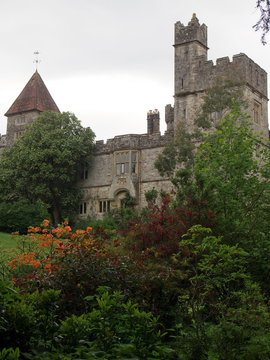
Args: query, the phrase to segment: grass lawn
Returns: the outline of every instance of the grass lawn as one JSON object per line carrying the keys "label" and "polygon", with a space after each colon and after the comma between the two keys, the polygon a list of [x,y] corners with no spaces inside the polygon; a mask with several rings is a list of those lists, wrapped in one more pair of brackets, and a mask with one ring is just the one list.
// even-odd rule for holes
{"label": "grass lawn", "polygon": [[11,235],[7,233],[0,232],[0,247],[3,249],[10,250],[17,247],[17,241],[19,238],[19,236],[13,235]]}

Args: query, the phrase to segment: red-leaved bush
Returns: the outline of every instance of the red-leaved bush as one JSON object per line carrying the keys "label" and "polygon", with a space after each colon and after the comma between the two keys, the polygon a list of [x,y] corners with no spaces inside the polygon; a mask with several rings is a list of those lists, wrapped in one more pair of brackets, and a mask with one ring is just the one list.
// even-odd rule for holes
{"label": "red-leaved bush", "polygon": [[171,194],[164,194],[162,198],[162,202],[160,206],[154,205],[150,208],[141,216],[139,221],[133,220],[130,221],[126,229],[122,232],[122,236],[127,237],[129,246],[133,251],[144,252],[145,257],[168,257],[179,250],[179,243],[181,239],[181,236],[187,232],[189,228],[196,224],[200,224],[205,227],[213,227],[213,222],[215,215],[210,211],[208,211],[206,202],[201,202],[193,203],[187,200],[187,205],[183,208],[179,208],[175,202],[171,199]]}

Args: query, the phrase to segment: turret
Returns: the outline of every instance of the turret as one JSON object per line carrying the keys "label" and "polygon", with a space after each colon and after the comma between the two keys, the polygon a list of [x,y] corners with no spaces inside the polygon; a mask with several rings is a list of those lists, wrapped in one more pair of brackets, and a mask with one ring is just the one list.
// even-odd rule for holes
{"label": "turret", "polygon": [[207,60],[207,28],[205,24],[200,25],[195,13],[193,15],[191,20],[186,27],[180,22],[175,23],[175,45],[174,43],[175,51],[175,94],[184,91],[192,91],[194,88],[194,69],[198,62],[198,61]]}
{"label": "turret", "polygon": [[154,110],[149,110],[149,112],[147,114],[147,131],[148,135],[156,134],[157,132],[159,135],[160,131],[160,114],[158,110],[156,109]]}

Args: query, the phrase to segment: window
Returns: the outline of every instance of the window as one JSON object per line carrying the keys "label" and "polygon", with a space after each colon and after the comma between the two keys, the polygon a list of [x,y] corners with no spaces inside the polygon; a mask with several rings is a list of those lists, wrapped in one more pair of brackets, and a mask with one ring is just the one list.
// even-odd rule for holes
{"label": "window", "polygon": [[127,151],[123,152],[119,152],[115,154],[116,170],[116,175],[119,176],[127,174],[133,174],[137,173],[138,169],[138,152],[136,151]]}
{"label": "window", "polygon": [[88,170],[89,169],[85,168],[81,171],[81,177],[80,175],[81,179],[82,180],[88,179]]}
{"label": "window", "polygon": [[17,131],[19,132],[15,132],[14,135],[14,140],[16,140],[25,132],[23,131]]}
{"label": "window", "polygon": [[210,117],[212,121],[216,121],[216,120],[220,121],[222,117],[222,111],[217,111],[219,112],[214,111],[212,113],[211,111]]}
{"label": "window", "polygon": [[255,70],[255,75],[256,85],[259,85],[259,75],[258,70]]}
{"label": "window", "polygon": [[130,172],[130,152],[122,152],[120,153],[116,153],[116,175],[120,175],[127,174]]}
{"label": "window", "polygon": [[84,202],[80,204],[80,212],[79,210],[80,214],[86,214],[87,212],[87,204],[88,203]]}
{"label": "window", "polygon": [[136,152],[132,152],[131,155],[131,172],[133,173],[137,173],[137,154]]}
{"label": "window", "polygon": [[21,124],[25,124],[26,121],[25,116],[21,116],[16,119],[16,124],[20,125]]}
{"label": "window", "polygon": [[184,107],[183,112],[183,118],[186,119],[186,109]]}
{"label": "window", "polygon": [[110,210],[110,200],[100,200],[99,203],[99,211],[100,213],[109,212]]}
{"label": "window", "polygon": [[255,101],[254,102],[254,122],[258,124],[260,124],[261,120],[261,104],[259,102]]}

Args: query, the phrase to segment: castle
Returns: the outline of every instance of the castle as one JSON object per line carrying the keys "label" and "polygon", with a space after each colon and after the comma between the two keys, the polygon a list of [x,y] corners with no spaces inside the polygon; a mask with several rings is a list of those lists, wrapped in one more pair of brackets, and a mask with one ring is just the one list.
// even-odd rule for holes
{"label": "castle", "polygon": [[[253,120],[253,126],[256,131],[262,132],[265,137],[269,138],[268,119],[267,73],[243,53],[234,56],[231,62],[228,57],[218,58],[215,64],[207,58],[207,28],[205,24],[200,25],[195,13],[186,27],[180,22],[175,23],[174,98],[174,105],[165,105],[165,121],[168,127],[163,136],[160,132],[160,116],[158,110],[148,111],[147,116],[147,134],[132,134],[115,137],[106,141],[97,141],[94,156],[89,168],[84,168],[80,175],[79,183],[83,191],[83,197],[79,210],[79,217],[84,218],[90,215],[101,219],[106,212],[119,207],[127,192],[135,199],[137,208],[140,209],[146,206],[145,192],[152,189],[169,191],[172,186],[169,180],[160,176],[154,165],[156,159],[163,149],[173,138],[176,127],[179,122],[187,123],[187,127],[192,128],[194,119],[201,104],[206,90],[212,86],[217,78],[236,72],[241,77],[244,96],[248,104],[247,111]],[[60,112],[46,87],[38,72],[35,72],[19,96],[7,112],[7,134],[0,138],[0,151],[12,145],[25,129],[42,111],[49,110]],[[218,120],[219,114],[212,112],[211,117]]]}

